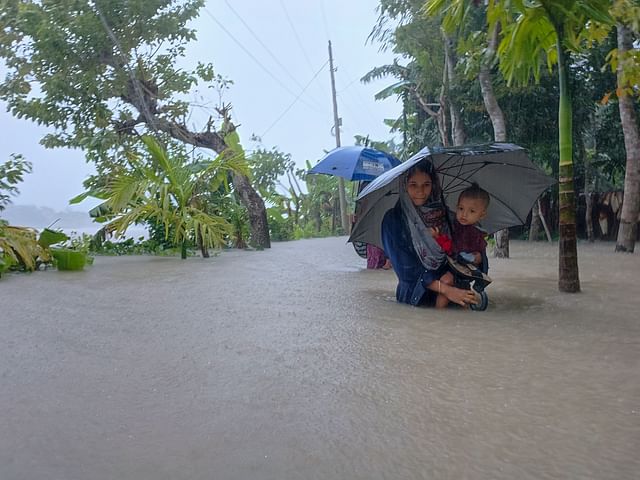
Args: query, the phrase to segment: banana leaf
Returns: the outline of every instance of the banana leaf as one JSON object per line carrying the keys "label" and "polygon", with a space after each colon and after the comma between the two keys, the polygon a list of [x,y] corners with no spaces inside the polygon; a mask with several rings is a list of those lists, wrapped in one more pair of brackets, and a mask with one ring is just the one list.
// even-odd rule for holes
{"label": "banana leaf", "polygon": [[65,234],[63,232],[45,228],[41,233],[39,237],[38,242],[43,248],[47,248],[54,244],[59,243],[65,241],[70,238]]}

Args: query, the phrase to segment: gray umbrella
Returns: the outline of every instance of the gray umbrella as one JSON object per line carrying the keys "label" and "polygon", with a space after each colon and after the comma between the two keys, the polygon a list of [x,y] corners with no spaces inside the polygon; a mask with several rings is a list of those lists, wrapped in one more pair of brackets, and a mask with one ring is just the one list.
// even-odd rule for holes
{"label": "gray umbrella", "polygon": [[381,224],[385,213],[396,205],[406,171],[418,163],[426,159],[432,162],[442,188],[444,201],[451,210],[455,211],[459,193],[474,182],[489,193],[491,199],[486,218],[482,222],[481,227],[490,233],[512,226],[524,224],[533,204],[544,191],[557,181],[531,162],[523,148],[513,144],[500,143],[495,144],[446,148],[442,147],[426,147],[402,164],[382,174],[370,183],[357,197],[356,212],[356,221],[349,240],[373,244],[382,248],[381,233]]}

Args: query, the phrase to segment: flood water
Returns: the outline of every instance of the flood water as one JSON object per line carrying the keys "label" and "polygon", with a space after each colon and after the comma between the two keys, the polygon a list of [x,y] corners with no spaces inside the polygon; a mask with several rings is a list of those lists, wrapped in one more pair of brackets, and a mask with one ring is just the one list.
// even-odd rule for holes
{"label": "flood water", "polygon": [[490,308],[485,312],[419,309],[394,303],[395,275],[387,271],[367,271],[344,237],[281,243],[266,251],[227,251],[214,258],[98,257],[92,267],[80,273],[50,271],[0,278],[0,480],[354,479],[637,479],[640,467],[640,254],[613,254],[613,244],[579,244],[582,294],[560,294],[557,289],[557,245],[512,242],[510,260],[491,259]]}

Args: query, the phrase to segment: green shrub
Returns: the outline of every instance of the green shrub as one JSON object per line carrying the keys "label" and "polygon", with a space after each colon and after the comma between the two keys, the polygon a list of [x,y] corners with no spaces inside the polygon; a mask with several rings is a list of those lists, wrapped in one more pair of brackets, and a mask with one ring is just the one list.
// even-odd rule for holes
{"label": "green shrub", "polygon": [[286,241],[294,239],[294,226],[293,219],[288,217],[284,217],[281,215],[276,213],[268,212],[268,220],[271,240],[276,241]]}

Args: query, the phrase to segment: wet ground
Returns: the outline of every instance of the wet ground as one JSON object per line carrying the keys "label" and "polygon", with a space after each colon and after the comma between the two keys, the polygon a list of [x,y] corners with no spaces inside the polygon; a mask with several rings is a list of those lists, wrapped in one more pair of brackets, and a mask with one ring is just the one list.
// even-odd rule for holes
{"label": "wet ground", "polygon": [[225,252],[215,258],[98,257],[93,267],[78,273],[51,271],[3,277],[0,281],[0,480],[353,479],[637,479],[640,466],[640,254],[613,254],[613,244],[578,245],[583,293],[568,295],[557,291],[557,245],[512,242],[512,259],[491,259],[490,307],[483,313],[458,310],[436,311],[395,304],[393,272],[367,271],[344,237],[274,244],[271,250],[260,252]]}

